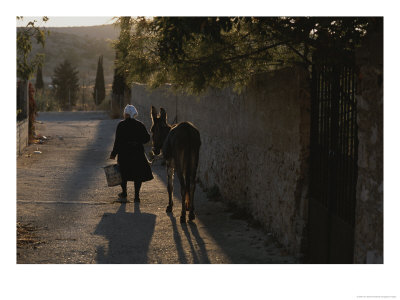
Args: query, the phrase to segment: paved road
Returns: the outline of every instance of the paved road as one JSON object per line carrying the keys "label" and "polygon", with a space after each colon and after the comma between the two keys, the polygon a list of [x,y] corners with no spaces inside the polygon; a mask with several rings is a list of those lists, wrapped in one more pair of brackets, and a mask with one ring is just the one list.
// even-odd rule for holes
{"label": "paved road", "polygon": [[[34,235],[38,244],[25,246],[17,249],[17,263],[122,263],[126,264],[159,263],[167,264],[184,263],[258,263],[297,263],[296,259],[286,254],[283,249],[276,245],[270,235],[249,225],[245,220],[232,219],[232,214],[223,203],[209,200],[199,186],[195,195],[197,218],[194,224],[179,224],[179,197],[175,192],[175,211],[171,214],[166,213],[167,198],[165,168],[156,162],[152,168],[155,179],[142,185],[141,204],[129,202],[125,204],[117,202],[120,187],[107,187],[102,167],[110,163],[108,157],[112,147],[115,131],[118,120],[110,120],[106,114],[98,112],[70,112],[54,113],[40,113],[38,117],[37,132],[49,138],[43,145],[30,145],[17,160],[17,221],[35,228]],[[128,200],[133,201],[133,183],[128,182]],[[175,191],[179,191],[179,185],[175,181]],[[42,154],[34,154],[38,149]]]}

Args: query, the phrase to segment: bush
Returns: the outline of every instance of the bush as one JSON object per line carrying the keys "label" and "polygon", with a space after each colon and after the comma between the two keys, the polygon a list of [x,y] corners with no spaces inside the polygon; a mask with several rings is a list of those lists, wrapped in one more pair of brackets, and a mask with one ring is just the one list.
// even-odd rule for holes
{"label": "bush", "polygon": [[51,90],[45,89],[46,90],[36,91],[35,96],[36,107],[38,112],[51,111],[58,111],[59,107],[58,103],[55,99],[53,94],[52,94]]}
{"label": "bush", "polygon": [[37,109],[35,100],[34,99],[35,89],[32,83],[30,81],[29,84],[29,132],[29,139],[33,139],[35,133],[35,129],[34,124],[36,117],[37,113]]}

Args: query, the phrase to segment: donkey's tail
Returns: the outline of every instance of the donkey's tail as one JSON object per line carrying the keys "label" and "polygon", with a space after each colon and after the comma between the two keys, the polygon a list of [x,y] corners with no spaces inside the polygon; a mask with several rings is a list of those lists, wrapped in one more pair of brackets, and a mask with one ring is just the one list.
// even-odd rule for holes
{"label": "donkey's tail", "polygon": [[185,203],[186,211],[189,211],[190,207],[189,206],[190,199],[189,201],[190,197],[189,199],[189,193],[190,192],[186,191],[185,198]]}
{"label": "donkey's tail", "polygon": [[187,156],[185,172],[185,198],[186,210],[189,210],[190,202],[194,200],[190,198],[190,192],[193,192],[194,190],[197,169],[198,165],[199,153],[198,149],[195,148],[188,151]]}
{"label": "donkey's tail", "polygon": [[188,209],[194,204],[190,203],[194,199],[190,199],[190,193],[194,191],[195,180],[198,163],[199,155],[199,150],[201,142],[200,141],[200,137],[198,131],[191,124],[187,124],[189,127],[187,131],[187,136],[185,148],[184,153],[184,168],[183,170],[185,178],[185,202],[186,210],[190,210]]}

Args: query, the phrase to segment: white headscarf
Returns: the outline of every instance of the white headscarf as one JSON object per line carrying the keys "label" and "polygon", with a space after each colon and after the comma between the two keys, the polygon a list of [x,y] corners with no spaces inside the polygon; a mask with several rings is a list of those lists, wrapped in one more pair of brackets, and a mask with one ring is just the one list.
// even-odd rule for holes
{"label": "white headscarf", "polygon": [[132,118],[137,117],[138,113],[136,109],[133,105],[129,105],[129,104],[125,107],[124,112],[125,114],[129,114],[131,119]]}

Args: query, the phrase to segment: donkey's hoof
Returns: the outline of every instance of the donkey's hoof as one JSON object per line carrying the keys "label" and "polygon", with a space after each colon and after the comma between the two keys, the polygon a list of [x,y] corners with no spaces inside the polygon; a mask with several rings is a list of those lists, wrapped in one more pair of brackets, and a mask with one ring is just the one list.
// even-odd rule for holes
{"label": "donkey's hoof", "polygon": [[181,216],[180,219],[180,223],[183,223],[181,224],[186,223],[186,217],[185,216]]}
{"label": "donkey's hoof", "polygon": [[172,212],[172,206],[168,205],[170,206],[167,206],[166,211],[167,213]]}
{"label": "donkey's hoof", "polygon": [[189,221],[191,221],[195,220],[195,216],[194,212],[190,212],[189,215]]}

